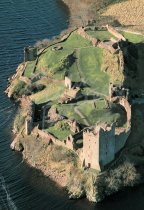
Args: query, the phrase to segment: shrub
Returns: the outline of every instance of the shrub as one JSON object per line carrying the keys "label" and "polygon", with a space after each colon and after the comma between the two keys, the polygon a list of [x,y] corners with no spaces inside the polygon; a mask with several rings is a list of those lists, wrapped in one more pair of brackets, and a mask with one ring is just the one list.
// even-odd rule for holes
{"label": "shrub", "polygon": [[84,183],[85,180],[84,179],[83,171],[77,168],[73,168],[72,172],[70,174],[67,186],[69,193],[71,198],[79,198],[85,196]]}
{"label": "shrub", "polygon": [[132,163],[128,162],[124,162],[124,163],[116,168],[111,170],[107,172],[106,173],[105,175],[101,177],[103,181],[102,180],[103,184],[104,194],[109,195],[113,193],[118,191],[124,187],[130,186],[134,186],[138,181],[140,177],[136,170],[135,166]]}
{"label": "shrub", "polygon": [[45,87],[46,86],[42,84],[38,84],[34,83],[35,84],[31,84],[29,88],[32,93],[36,93],[42,91]]}

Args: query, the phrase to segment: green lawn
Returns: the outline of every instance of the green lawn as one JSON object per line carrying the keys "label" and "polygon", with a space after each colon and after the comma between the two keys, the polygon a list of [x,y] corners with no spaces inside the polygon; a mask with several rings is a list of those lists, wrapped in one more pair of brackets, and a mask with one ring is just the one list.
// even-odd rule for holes
{"label": "green lawn", "polygon": [[25,75],[26,77],[31,78],[31,77],[33,73],[33,71],[35,64],[36,61],[29,61],[26,66],[24,73],[24,77]]}
{"label": "green lawn", "polygon": [[139,35],[126,32],[121,32],[125,38],[129,40],[131,42],[135,43],[144,42],[144,36],[143,35]]}
{"label": "green lawn", "polygon": [[45,103],[49,101],[58,100],[64,91],[64,85],[62,84],[56,84],[50,83],[52,84],[47,85],[47,87],[43,90],[35,94],[31,95],[31,99],[37,104]]}
{"label": "green lawn", "polygon": [[91,46],[91,43],[85,39],[81,37],[81,36],[74,32],[70,36],[65,42],[58,44],[54,45],[56,46],[59,45],[63,47],[63,49],[58,51],[52,51],[52,47],[47,48],[44,53],[40,56],[36,71],[36,72],[40,72],[42,71],[55,73],[56,69],[61,65],[61,60],[74,52],[75,49],[78,48],[84,47]]}
{"label": "green lawn", "polygon": [[108,40],[112,37],[116,39],[112,34],[107,31],[89,31],[91,30],[87,31],[87,33],[93,37],[98,39],[102,41],[107,40]]}
{"label": "green lawn", "polygon": [[[125,124],[126,120],[126,114],[121,110],[119,106],[114,104],[109,108],[108,109],[107,105],[103,99],[98,99],[96,100],[91,100],[78,102],[75,104],[67,104],[57,105],[57,109],[61,115],[63,115],[71,119],[75,119],[78,123],[83,124],[84,124],[83,118],[82,118],[76,113],[75,108],[75,106],[77,110],[79,110],[84,117],[89,123],[90,125],[94,125],[98,122],[106,122],[110,124],[114,122],[118,122],[118,126],[122,126]],[[95,101],[95,105],[94,103]],[[96,105],[96,109],[95,107]]]}
{"label": "green lawn", "polygon": [[53,126],[45,130],[52,134],[57,138],[60,140],[64,140],[71,134],[73,134],[70,129],[69,125],[63,120],[64,121],[60,121]]}
{"label": "green lawn", "polygon": [[106,95],[108,94],[109,80],[109,76],[105,72],[101,71],[102,59],[103,54],[103,50],[99,48],[89,48],[85,49],[81,49],[79,55],[79,64],[82,75],[86,83],[93,89],[98,92]]}

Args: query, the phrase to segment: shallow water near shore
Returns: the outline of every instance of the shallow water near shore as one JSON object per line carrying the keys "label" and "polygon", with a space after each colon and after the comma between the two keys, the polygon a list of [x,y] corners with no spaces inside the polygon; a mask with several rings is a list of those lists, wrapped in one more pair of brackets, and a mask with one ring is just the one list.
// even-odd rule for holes
{"label": "shallow water near shore", "polygon": [[50,38],[59,34],[63,30],[67,28],[69,23],[69,12],[66,6],[59,1],[53,0],[40,0],[42,1],[34,0],[29,1],[27,0],[1,0],[0,3],[0,74],[1,81],[0,86],[0,154],[0,210],[110,210],[114,209],[119,210],[143,210],[144,202],[143,195],[144,197],[144,185],[137,188],[131,188],[108,198],[103,202],[99,204],[94,204],[89,202],[85,199],[77,200],[68,200],[66,192],[60,189],[51,181],[36,170],[31,168],[24,163],[20,154],[11,151],[9,146],[13,137],[11,132],[12,128],[12,124],[16,111],[16,106],[8,99],[4,93],[7,85],[7,78],[15,73],[15,70],[18,64],[23,61],[23,48],[26,46],[32,45],[37,41],[46,38]]}

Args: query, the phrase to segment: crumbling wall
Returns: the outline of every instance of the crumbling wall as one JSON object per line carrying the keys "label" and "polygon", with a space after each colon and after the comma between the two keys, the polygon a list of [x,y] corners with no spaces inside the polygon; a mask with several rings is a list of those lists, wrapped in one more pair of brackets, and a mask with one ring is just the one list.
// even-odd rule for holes
{"label": "crumbling wall", "polygon": [[85,32],[84,27],[83,29],[82,27],[78,29],[77,32],[77,33],[83,37],[84,38],[90,41],[93,45],[93,46],[108,50],[109,51],[113,54],[117,52],[116,51],[113,47],[112,45],[108,44],[105,43],[95,38],[94,38],[90,35]]}
{"label": "crumbling wall", "polygon": [[62,141],[61,141],[49,133],[39,129],[40,128],[36,127],[33,130],[33,134],[40,137],[44,142],[45,140],[45,143],[50,144],[54,144],[60,146],[67,147],[65,148],[70,149],[74,151],[75,150],[75,146],[73,137],[70,134],[69,138],[68,136],[66,140]]}
{"label": "crumbling wall", "polygon": [[114,36],[120,40],[126,41],[125,37],[121,34],[115,29],[111,26],[107,25],[106,26],[107,30]]}
{"label": "crumbling wall", "polygon": [[30,116],[26,118],[25,123],[25,133],[26,135],[30,135],[33,127],[33,121],[32,116],[31,118]]}
{"label": "crumbling wall", "polygon": [[119,104],[123,106],[126,111],[127,115],[127,127],[130,128],[131,128],[131,115],[132,117],[131,110],[131,106],[126,98],[122,97],[120,97],[119,100]]}
{"label": "crumbling wall", "polygon": [[65,90],[62,96],[60,97],[59,102],[59,103],[63,104],[64,103],[69,103],[67,102],[74,100],[72,99],[76,99],[82,96],[81,93],[81,92],[80,88],[76,87],[78,88],[65,89]]}
{"label": "crumbling wall", "polygon": [[62,116],[58,114],[57,109],[53,107],[51,107],[48,112],[48,117],[51,122],[58,122],[56,121],[61,120],[64,118]]}
{"label": "crumbling wall", "polygon": [[84,28],[80,27],[77,31],[77,33],[83,37],[84,38],[90,41],[91,43],[92,41],[93,46],[97,46],[97,45],[99,41],[98,39],[94,38],[85,32]]}
{"label": "crumbling wall", "polygon": [[73,88],[72,87],[72,82],[70,78],[66,77],[65,78],[65,87],[69,89]]}
{"label": "crumbling wall", "polygon": [[70,130],[74,133],[76,133],[80,131],[79,126],[75,120],[68,120],[67,123],[69,124],[70,128]]}
{"label": "crumbling wall", "polygon": [[127,128],[116,128],[115,133],[115,153],[116,153],[121,150],[124,146],[131,132],[131,116],[132,118],[131,110],[131,106],[128,101],[125,97],[115,97],[118,98],[115,100],[117,100],[116,102],[120,104],[126,111],[127,115]]}

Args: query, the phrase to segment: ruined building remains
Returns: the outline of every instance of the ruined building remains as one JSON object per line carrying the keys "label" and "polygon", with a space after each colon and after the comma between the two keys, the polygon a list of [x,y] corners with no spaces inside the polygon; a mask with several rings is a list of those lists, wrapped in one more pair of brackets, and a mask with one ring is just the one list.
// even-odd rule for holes
{"label": "ruined building remains", "polygon": [[36,60],[37,56],[37,48],[33,47],[27,47],[25,48],[24,49],[24,62],[31,61],[32,61]]}
{"label": "ruined building remains", "polygon": [[73,88],[72,87],[72,83],[71,79],[66,76],[65,77],[65,87],[69,89]]}

